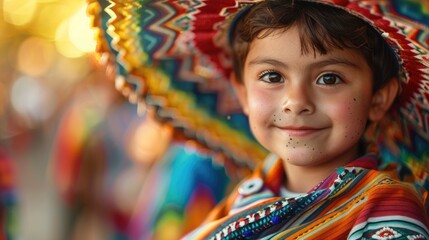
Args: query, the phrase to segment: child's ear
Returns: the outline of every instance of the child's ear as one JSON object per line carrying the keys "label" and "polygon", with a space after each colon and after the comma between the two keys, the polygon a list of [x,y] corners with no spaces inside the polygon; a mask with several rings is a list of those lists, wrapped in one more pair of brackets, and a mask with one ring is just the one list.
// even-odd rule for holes
{"label": "child's ear", "polygon": [[369,120],[375,122],[381,120],[389,109],[396,97],[398,92],[399,86],[398,80],[395,78],[393,78],[384,86],[380,89],[376,91],[372,98],[371,108],[370,109],[369,116]]}
{"label": "child's ear", "polygon": [[230,78],[232,83],[232,85],[238,97],[238,99],[242,108],[244,113],[247,115],[248,115],[248,109],[247,92],[245,88],[245,86],[243,82],[237,79],[236,75],[232,73]]}

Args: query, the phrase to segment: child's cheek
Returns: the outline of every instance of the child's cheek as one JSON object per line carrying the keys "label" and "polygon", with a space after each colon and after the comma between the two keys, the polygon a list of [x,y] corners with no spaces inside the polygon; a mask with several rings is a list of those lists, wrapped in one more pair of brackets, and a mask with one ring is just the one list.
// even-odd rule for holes
{"label": "child's cheek", "polygon": [[276,102],[273,98],[273,94],[268,91],[261,89],[257,89],[251,88],[248,93],[249,101],[249,109],[252,114],[253,112],[253,115],[257,115],[262,116],[268,114],[271,110],[272,109]]}
{"label": "child's cheek", "polygon": [[343,129],[342,133],[345,140],[354,141],[358,140],[362,135],[365,129],[367,114],[364,101],[358,97],[353,97],[351,101],[346,101],[345,100],[343,104],[339,104],[337,110],[335,111],[336,113],[337,122],[342,123],[342,129]]}

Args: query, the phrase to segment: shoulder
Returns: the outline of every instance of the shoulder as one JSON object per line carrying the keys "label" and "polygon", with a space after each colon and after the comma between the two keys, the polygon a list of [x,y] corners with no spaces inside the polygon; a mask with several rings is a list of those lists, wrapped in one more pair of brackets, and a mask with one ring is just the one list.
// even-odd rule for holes
{"label": "shoulder", "polygon": [[381,211],[385,214],[389,213],[392,214],[406,215],[411,212],[418,213],[417,215],[424,213],[424,195],[428,194],[417,190],[415,186],[409,183],[399,181],[396,177],[381,171],[371,170],[365,177],[361,178],[362,190],[362,194],[361,196],[365,203],[366,207],[372,210],[372,215],[376,214],[378,209],[383,209]]}
{"label": "shoulder", "polygon": [[426,193],[420,191],[412,184],[405,182],[400,181],[396,176],[383,171],[372,170],[368,172],[366,177],[361,179],[360,181],[364,181],[367,185],[365,195],[370,198],[374,200],[387,201],[411,201],[423,203],[423,197]]}
{"label": "shoulder", "polygon": [[423,202],[423,197],[412,184],[410,184],[398,181],[394,176],[375,170],[369,172],[367,177],[361,180],[371,183],[366,187],[361,196],[362,210],[357,218],[354,226],[349,235],[350,239],[372,238],[379,239],[390,239],[377,237],[388,236],[395,239],[402,237],[405,239],[429,239],[429,220]]}

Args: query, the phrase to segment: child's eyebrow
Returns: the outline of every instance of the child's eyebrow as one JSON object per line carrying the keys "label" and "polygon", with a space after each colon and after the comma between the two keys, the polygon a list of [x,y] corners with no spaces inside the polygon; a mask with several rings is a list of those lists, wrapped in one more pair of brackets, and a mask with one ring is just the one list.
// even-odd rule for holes
{"label": "child's eyebrow", "polygon": [[[345,65],[351,67],[356,68],[359,66],[355,63],[345,58],[339,57],[330,57],[332,58],[325,59],[311,63],[309,66],[312,67],[320,67],[332,65]],[[282,68],[288,68],[288,64],[285,63],[279,60],[271,58],[260,58],[258,57],[248,62],[248,66],[255,65],[270,65]]]}
{"label": "child's eyebrow", "polygon": [[360,67],[355,62],[348,60],[350,59],[342,58],[333,57],[331,58],[330,58],[315,62],[310,64],[311,67],[320,67],[332,65],[345,65],[351,67],[356,68]]}
{"label": "child's eyebrow", "polygon": [[248,65],[259,65],[266,64],[275,66],[285,68],[289,67],[283,62],[275,59],[269,58],[261,58],[257,57],[249,62]]}

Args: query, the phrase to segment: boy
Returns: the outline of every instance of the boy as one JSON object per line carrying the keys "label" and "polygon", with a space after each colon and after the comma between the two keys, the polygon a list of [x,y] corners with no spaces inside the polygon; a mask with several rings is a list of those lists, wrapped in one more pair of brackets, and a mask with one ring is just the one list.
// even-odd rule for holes
{"label": "boy", "polygon": [[394,53],[380,34],[368,23],[340,8],[314,2],[273,0],[257,3],[235,18],[232,40],[232,49],[234,64],[233,82],[244,112],[248,115],[252,132],[258,141],[273,154],[215,210],[204,225],[186,237],[190,239],[255,239],[270,238],[341,239],[429,239],[428,218],[425,213],[422,196],[410,185],[400,182],[393,172],[377,171],[377,155],[370,141],[363,141],[364,130],[380,121],[388,111],[395,99],[399,90],[399,67]]}

